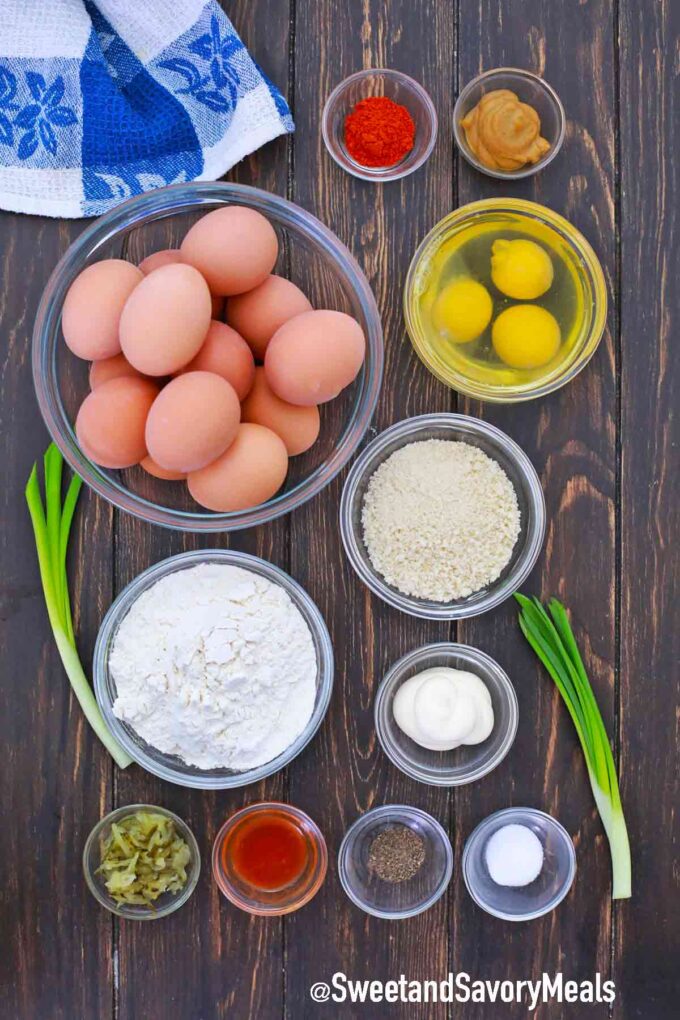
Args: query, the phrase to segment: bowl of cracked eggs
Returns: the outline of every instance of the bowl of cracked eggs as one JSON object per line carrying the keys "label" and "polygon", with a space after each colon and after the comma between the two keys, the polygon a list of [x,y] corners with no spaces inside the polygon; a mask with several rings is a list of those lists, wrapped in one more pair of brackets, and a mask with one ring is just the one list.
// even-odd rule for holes
{"label": "bowl of cracked eggs", "polygon": [[474,398],[501,403],[518,402],[551,393],[573,379],[595,353],[606,325],[607,293],[603,271],[593,249],[583,235],[562,216],[536,203],[517,199],[489,199],[465,205],[441,220],[421,243],[412,260],[405,285],[404,310],[407,328],[415,351],[433,374],[452,388]]}
{"label": "bowl of cracked eggs", "polygon": [[92,223],[69,248],[52,273],[40,303],[33,334],[33,373],[39,407],[49,432],[71,467],[98,493],[115,506],[145,520],[177,530],[200,532],[230,531],[267,522],[299,506],[322,490],[350,459],[369,425],[382,380],[383,346],[380,317],[367,280],[345,246],[316,218],[283,198],[238,184],[197,182],[164,188],[130,199]]}

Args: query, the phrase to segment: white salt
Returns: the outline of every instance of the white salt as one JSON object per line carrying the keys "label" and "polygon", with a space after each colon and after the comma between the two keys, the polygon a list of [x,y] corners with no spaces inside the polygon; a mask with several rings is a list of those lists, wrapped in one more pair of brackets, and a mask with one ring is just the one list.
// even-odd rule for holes
{"label": "white salt", "polygon": [[508,824],[497,830],[487,842],[485,853],[487,868],[492,879],[496,884],[509,887],[522,887],[530,884],[540,875],[543,866],[544,852],[542,843],[531,829],[522,824]]}

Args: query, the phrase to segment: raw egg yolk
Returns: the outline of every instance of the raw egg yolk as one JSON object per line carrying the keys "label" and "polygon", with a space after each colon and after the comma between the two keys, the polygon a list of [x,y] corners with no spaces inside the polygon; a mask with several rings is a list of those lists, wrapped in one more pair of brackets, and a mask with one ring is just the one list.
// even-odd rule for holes
{"label": "raw egg yolk", "polygon": [[550,256],[541,246],[530,240],[520,239],[511,241],[499,239],[492,244],[491,271],[493,283],[503,294],[518,300],[534,300],[546,292],[552,285],[554,274],[553,266]]}
{"label": "raw egg yolk", "polygon": [[498,357],[506,364],[514,368],[525,369],[538,368],[550,362],[557,352],[561,342],[561,334],[559,324],[553,315],[539,305],[521,304],[510,307],[500,314],[493,324],[492,333],[492,343]]}
{"label": "raw egg yolk", "polygon": [[481,335],[490,322],[493,310],[493,304],[490,294],[482,284],[468,277],[464,277],[449,283],[440,293],[435,301],[432,314],[435,327],[440,331],[447,333],[455,343],[468,343]]}

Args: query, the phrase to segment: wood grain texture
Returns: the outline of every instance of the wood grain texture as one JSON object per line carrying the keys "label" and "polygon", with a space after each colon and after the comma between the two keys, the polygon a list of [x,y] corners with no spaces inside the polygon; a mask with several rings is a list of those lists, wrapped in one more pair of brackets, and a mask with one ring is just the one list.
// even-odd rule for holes
{"label": "wood grain texture", "polygon": [[[486,650],[506,667],[518,693],[520,716],[518,735],[511,754],[492,777],[460,792],[455,804],[461,838],[490,812],[511,804],[539,807],[560,819],[574,839],[580,870],[563,908],[509,933],[503,923],[472,908],[463,885],[455,886],[455,925],[470,937],[454,941],[454,968],[472,973],[539,978],[542,972],[568,971],[571,977],[609,976],[611,945],[608,850],[594,804],[580,748],[569,716],[552,682],[537,664],[518,630],[516,608],[510,601],[495,612],[460,624],[459,639]],[[568,386],[545,399],[511,407],[461,400],[461,409],[490,421],[511,435],[529,455],[541,478],[546,496],[548,522],[544,550],[523,590],[547,597],[557,595],[573,610],[574,629],[587,655],[590,674],[607,724],[614,718],[615,621],[616,311],[613,307],[601,346],[590,365]],[[460,86],[481,71],[497,66],[525,67],[544,76],[555,87],[567,110],[568,124],[564,148],[548,171],[512,185],[482,177],[465,164],[459,163],[458,203],[506,194],[531,199],[561,212],[585,234],[602,261],[611,300],[616,276],[615,167],[615,31],[613,2],[602,0],[579,5],[563,0],[548,4],[535,0],[521,4],[521,18],[512,0],[495,1],[460,5]],[[469,1020],[493,1020],[497,1007],[488,1004],[467,1007]],[[524,1018],[527,1006],[521,1003],[504,1008],[504,1017]],[[537,1020],[561,1015],[554,1003],[536,1009]],[[592,1017],[606,1018],[607,1004],[590,1006]],[[495,947],[503,939],[502,955]]]}
{"label": "wood grain texture", "polygon": [[[308,987],[340,970],[353,979],[440,978],[450,969],[485,978],[526,978],[561,969],[567,978],[614,977],[619,992],[614,1007],[588,1006],[593,1020],[665,1020],[677,1014],[678,877],[677,696],[679,652],[673,586],[678,570],[677,430],[672,387],[678,376],[672,343],[678,328],[678,65],[680,13],[672,0],[456,0],[356,0],[225,0],[223,5],[256,59],[293,100],[297,133],[263,148],[228,176],[291,197],[329,225],[355,254],[376,293],[387,341],[385,384],[369,437],[393,422],[417,413],[455,408],[493,421],[526,448],[544,484],[549,521],[545,549],[525,590],[561,596],[570,607],[608,727],[614,733],[633,851],[634,900],[611,907],[608,850],[571,724],[557,695],[520,638],[512,605],[456,627],[420,622],[392,611],[366,591],[347,565],[339,538],[337,511],[344,474],[319,497],[283,521],[231,536],[185,537],[141,524],[83,492],[70,563],[79,647],[88,664],[99,623],[114,594],[146,566],[184,549],[231,546],[261,555],[291,571],[316,600],[329,625],[336,652],[336,682],[329,714],[314,741],[284,773],[246,790],[211,794],[165,785],[134,766],[120,774],[92,736],[72,698],[49,632],[22,492],[31,464],[46,446],[30,379],[29,337],[40,294],[53,264],[83,226],[0,213],[0,420],[6,449],[0,537],[0,731],[5,752],[0,790],[7,821],[0,834],[6,877],[0,895],[3,950],[0,960],[0,1017],[15,1020],[225,1020],[296,1020],[311,1017],[524,1020],[527,1006],[312,1005]],[[564,150],[546,173],[511,186],[512,194],[541,201],[570,218],[593,244],[604,265],[611,303],[606,334],[593,362],[566,388],[546,399],[510,408],[461,399],[435,381],[414,356],[403,325],[400,296],[411,253],[429,228],[455,205],[511,189],[473,172],[452,149],[451,113],[457,89],[480,70],[505,64],[543,72],[565,102],[569,120]],[[506,666],[520,697],[520,728],[514,748],[495,774],[454,794],[413,783],[391,766],[378,746],[373,724],[374,693],[389,664],[419,644],[452,636],[483,648]],[[91,825],[114,805],[143,800],[166,805],[187,819],[199,840],[204,868],[196,893],[181,912],[155,925],[114,922],[87,894],[80,873],[80,850]],[[217,827],[238,806],[272,796],[298,804],[319,822],[328,840],[331,867],[324,887],[305,909],[280,921],[250,918],[223,900],[210,876],[210,852]],[[344,897],[336,873],[336,853],[346,828],[367,809],[388,802],[414,803],[446,825],[457,859],[449,894],[424,916],[391,925],[363,915]],[[504,925],[477,910],[465,890],[459,866],[464,839],[483,816],[510,803],[539,806],[559,817],[574,838],[580,867],[573,891],[558,911],[532,925]],[[436,150],[424,169],[401,182],[379,187],[344,175],[326,154],[319,129],[323,104],[330,90],[354,69],[393,66],[424,83],[441,121]],[[180,241],[181,230],[162,225],[126,246],[131,259]],[[537,1020],[581,1020],[586,1008],[552,1003],[533,1012]]]}
{"label": "wood grain texture", "polygon": [[[348,5],[327,0],[298,2],[296,6],[296,141],[294,199],[325,221],[352,250],[372,285],[382,314],[386,352],[385,378],[375,422],[378,429],[416,413],[449,408],[450,394],[419,364],[406,337],[401,310],[403,282],[413,250],[430,227],[451,208],[451,73],[453,65],[453,8],[433,2],[419,4],[417,15],[411,3],[395,0]],[[315,981],[328,980],[337,969],[358,980],[444,975],[447,969],[449,930],[446,898],[424,915],[396,924],[366,917],[343,896],[336,874],[336,852],[346,828],[363,812],[384,803],[411,803],[434,813],[446,826],[449,820],[449,794],[414,783],[392,767],[379,747],[373,723],[373,701],[378,683],[391,663],[410,648],[447,635],[447,628],[402,617],[371,596],[351,572],[341,547],[336,517],[343,476],[292,517],[291,570],[316,601],[329,624],[336,657],[335,689],[328,716],[313,744],[289,769],[289,798],[317,819],[329,842],[331,857],[328,880],[315,900],[286,923],[286,1016],[313,1016],[308,990]],[[440,114],[441,133],[433,156],[421,171],[399,182],[381,187],[349,177],[330,160],[319,133],[322,107],[332,88],[354,70],[381,66],[396,67],[425,84]],[[390,1006],[390,1017],[446,1017],[446,1006]],[[366,1005],[361,1015],[383,1016],[384,1007]]]}
{"label": "wood grain texture", "polygon": [[[0,1016],[23,1018],[39,1017],[72,1020],[75,1003],[88,1016],[108,1016],[112,1001],[111,919],[95,910],[84,889],[79,853],[90,829],[110,808],[112,761],[89,728],[72,693],[49,629],[24,491],[33,462],[41,458],[49,440],[37,410],[31,376],[30,340],[38,301],[53,266],[83,225],[1,214],[2,266],[0,270],[0,336],[3,344],[0,377],[0,430],[3,437],[3,479],[1,504],[0,731],[3,749],[0,790],[4,818],[0,831],[0,855],[5,868],[0,897],[3,950],[0,956]],[[99,619],[111,599],[111,511],[83,491],[69,563],[75,590],[87,590],[87,597],[75,600],[75,626],[83,663],[89,663]]]}
{"label": "wood grain texture", "polygon": [[[156,926],[117,923],[116,948],[118,959],[118,1018],[126,1020],[157,1016],[160,1003],[176,1018],[219,1018],[237,1016],[278,1017],[283,1009],[282,956],[282,922],[278,919],[255,919],[231,906],[220,894],[211,876],[211,852],[216,832],[227,817],[242,805],[265,799],[284,799],[284,775],[280,775],[242,791],[211,793],[174,788],[133,766],[116,777],[115,804],[141,801],[167,806],[189,822],[200,844],[203,870],[197,890],[185,908]],[[289,521],[277,521],[265,527],[229,535],[187,536],[151,527],[120,513],[116,519],[116,592],[150,564],[187,549],[232,547],[287,566]],[[289,12],[287,3],[272,4],[242,0],[224,5],[238,32],[272,79],[286,92],[288,77],[288,46]],[[285,195],[287,189],[288,141],[282,137],[238,166],[228,178]],[[153,232],[153,247],[174,247],[181,239],[173,225],[159,224]],[[134,258],[145,253],[132,249],[128,254]],[[144,243],[150,243],[145,230]]]}
{"label": "wood grain texture", "polygon": [[633,900],[621,904],[617,912],[615,963],[621,994],[613,1012],[617,1020],[655,1016],[662,1020],[678,1015],[677,949],[680,944],[680,844],[678,742],[680,711],[680,650],[677,597],[680,563],[678,539],[679,511],[678,475],[680,438],[677,409],[680,374],[676,352],[680,317],[680,242],[679,99],[680,7],[670,2],[647,5],[621,0],[620,97],[621,121],[621,512],[620,733],[622,793],[633,841]]}

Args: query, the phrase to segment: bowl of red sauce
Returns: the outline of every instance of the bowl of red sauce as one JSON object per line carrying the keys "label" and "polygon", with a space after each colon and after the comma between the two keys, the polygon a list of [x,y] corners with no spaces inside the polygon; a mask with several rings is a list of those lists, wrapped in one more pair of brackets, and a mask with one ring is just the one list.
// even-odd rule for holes
{"label": "bowl of red sauce", "polygon": [[261,802],[242,809],[229,817],[218,833],[213,847],[212,864],[214,877],[222,894],[240,909],[255,915],[274,916],[294,912],[310,901],[322,885],[327,871],[328,857],[325,839],[315,822],[302,811],[293,806],[276,802]]}
{"label": "bowl of red sauce", "polygon": [[427,160],[435,144],[437,133],[437,114],[429,95],[419,83],[401,72],[389,69],[362,70],[343,80],[330,94],[322,113],[322,134],[329,153],[339,166],[355,177],[376,182],[383,182],[400,179],[414,172]]}

